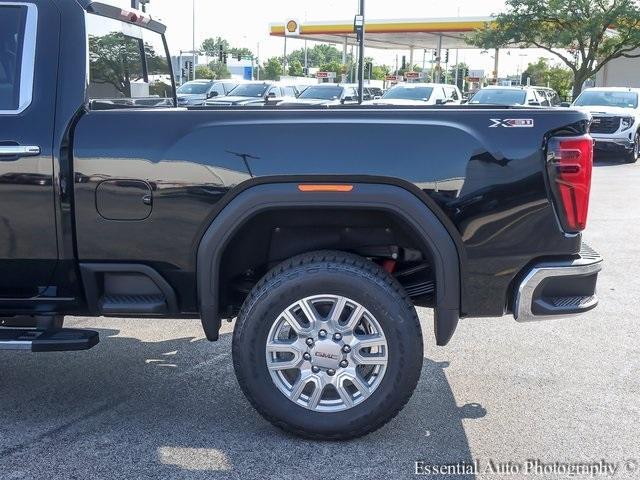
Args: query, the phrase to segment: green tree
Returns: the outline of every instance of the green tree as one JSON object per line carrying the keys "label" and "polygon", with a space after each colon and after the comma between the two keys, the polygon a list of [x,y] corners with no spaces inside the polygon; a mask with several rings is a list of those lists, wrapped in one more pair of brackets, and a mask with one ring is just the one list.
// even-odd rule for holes
{"label": "green tree", "polygon": [[268,80],[279,80],[279,79],[283,72],[283,68],[282,63],[280,58],[276,57],[270,57],[265,63],[263,72],[261,72],[261,79]]}
{"label": "green tree", "polygon": [[[342,63],[342,51],[331,45],[320,44],[307,49],[307,58],[308,66],[314,68],[319,68],[322,64],[334,62]],[[304,66],[304,49],[298,49],[290,53],[287,57],[289,64],[297,60]],[[347,56],[347,63],[351,63],[352,57],[349,53]]]}
{"label": "green tree", "polygon": [[243,48],[233,47],[228,50],[229,55],[232,57],[236,58],[239,56],[242,58],[253,58],[253,53],[250,49],[242,47]]}
{"label": "green tree", "polygon": [[385,65],[374,65],[372,69],[372,79],[379,80],[384,80],[388,74],[389,75],[390,75],[391,69],[389,66]]}
{"label": "green tree", "polygon": [[288,66],[288,75],[291,76],[302,76],[304,75],[302,63],[297,60],[293,60],[295,61],[290,62]]}
{"label": "green tree", "polygon": [[527,68],[522,75],[522,83],[541,86],[548,86],[556,90],[564,100],[570,97],[573,80],[573,74],[569,69],[558,66],[551,66],[545,58],[540,58],[537,62],[529,64]]}
{"label": "green tree", "polygon": [[228,52],[230,48],[229,42],[221,37],[217,37],[215,38],[208,38],[203,41],[201,45],[200,50],[209,56],[218,56],[220,47],[222,47],[223,52]]}
{"label": "green tree", "polygon": [[212,79],[216,78],[214,73],[210,67],[204,65],[200,65],[196,67],[195,74],[196,79]]}
{"label": "green tree", "polygon": [[213,75],[213,79],[226,79],[232,77],[227,67],[224,63],[214,61],[209,64],[209,68]]}
{"label": "green tree", "polygon": [[333,60],[333,61],[322,63],[319,70],[326,72],[334,72],[336,75],[336,80],[340,81],[344,67],[341,61]]}
{"label": "green tree", "polygon": [[572,72],[574,77],[573,88],[574,97],[580,93],[584,82],[595,74],[605,65],[613,59],[622,57],[633,58],[640,56],[632,52],[640,46],[640,7],[635,0],[506,0],[506,12],[499,14],[494,24],[488,24],[470,36],[468,41],[481,48],[497,48],[513,46],[534,47],[546,50],[558,57]]}

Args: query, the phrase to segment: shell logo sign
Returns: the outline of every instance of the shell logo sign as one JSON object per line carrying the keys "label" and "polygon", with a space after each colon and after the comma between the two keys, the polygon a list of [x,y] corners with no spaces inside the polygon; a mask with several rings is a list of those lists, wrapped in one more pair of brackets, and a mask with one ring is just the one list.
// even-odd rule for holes
{"label": "shell logo sign", "polygon": [[300,33],[300,27],[299,22],[293,19],[291,19],[286,22],[285,29],[285,34],[286,36],[290,36],[299,35]]}

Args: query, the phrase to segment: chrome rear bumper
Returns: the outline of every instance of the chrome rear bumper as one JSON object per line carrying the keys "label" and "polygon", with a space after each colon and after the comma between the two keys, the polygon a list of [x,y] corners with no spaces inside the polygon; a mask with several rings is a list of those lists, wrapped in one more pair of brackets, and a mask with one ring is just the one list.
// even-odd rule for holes
{"label": "chrome rear bumper", "polygon": [[516,289],[513,310],[514,318],[519,322],[529,322],[571,316],[583,313],[596,307],[598,300],[596,293],[596,285],[598,272],[602,269],[602,257],[584,243],[582,249],[578,257],[566,260],[542,262],[531,267]]}

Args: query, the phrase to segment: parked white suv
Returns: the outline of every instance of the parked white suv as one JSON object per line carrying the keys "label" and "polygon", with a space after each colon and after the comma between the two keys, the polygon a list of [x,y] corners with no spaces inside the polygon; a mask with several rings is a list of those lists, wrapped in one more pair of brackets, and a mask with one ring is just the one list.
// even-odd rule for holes
{"label": "parked white suv", "polygon": [[428,83],[401,83],[390,88],[380,99],[364,102],[365,105],[392,105],[401,106],[408,105],[412,106],[429,105],[460,104],[463,96],[457,86],[444,84]]}
{"label": "parked white suv", "polygon": [[616,87],[587,88],[574,101],[573,106],[591,113],[593,117],[591,128],[591,134],[595,141],[595,150],[623,153],[626,162],[633,163],[637,161],[640,155],[640,89]]}

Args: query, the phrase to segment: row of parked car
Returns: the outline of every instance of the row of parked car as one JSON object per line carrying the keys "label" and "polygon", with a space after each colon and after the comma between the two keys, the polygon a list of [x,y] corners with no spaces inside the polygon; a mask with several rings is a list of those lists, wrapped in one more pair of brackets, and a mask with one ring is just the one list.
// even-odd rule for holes
{"label": "row of parked car", "polygon": [[[385,91],[367,86],[364,90],[364,105],[399,106],[458,105],[464,103],[471,105],[551,107],[573,107],[588,111],[592,116],[591,133],[596,142],[596,149],[620,154],[627,162],[636,162],[640,156],[640,90],[628,88],[593,88],[585,90],[573,103],[562,102],[557,92],[550,88],[534,86],[519,86],[515,87],[491,86],[479,90],[468,99],[464,99],[459,89],[453,85],[428,83],[401,83]],[[358,103],[357,85],[351,84],[286,85],[276,82],[247,82],[195,80],[184,84],[177,90],[179,106],[246,106],[277,105],[282,107],[347,105]]]}

